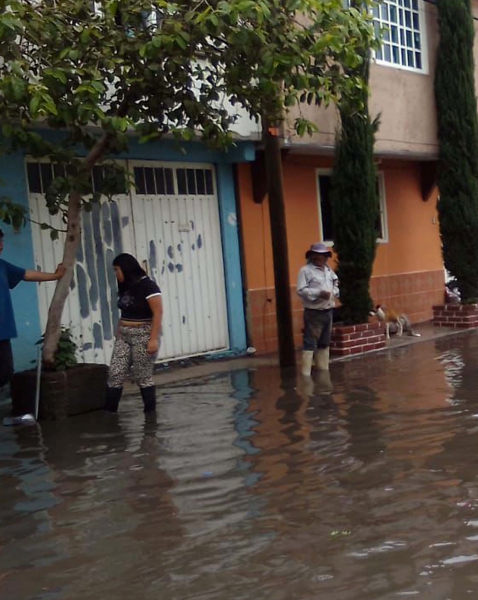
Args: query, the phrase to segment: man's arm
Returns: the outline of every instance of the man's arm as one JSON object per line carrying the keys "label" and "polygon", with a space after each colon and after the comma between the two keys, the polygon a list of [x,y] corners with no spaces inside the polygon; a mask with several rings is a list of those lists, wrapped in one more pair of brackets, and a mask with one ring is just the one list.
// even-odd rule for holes
{"label": "man's arm", "polygon": [[55,281],[60,279],[65,275],[66,269],[63,264],[60,264],[54,273],[49,273],[33,270],[26,270],[23,279],[24,281],[35,282],[40,282]]}
{"label": "man's arm", "polygon": [[307,301],[316,301],[319,296],[318,292],[311,290],[308,283],[306,273],[303,267],[299,272],[297,285],[296,290],[298,295],[303,299]]}

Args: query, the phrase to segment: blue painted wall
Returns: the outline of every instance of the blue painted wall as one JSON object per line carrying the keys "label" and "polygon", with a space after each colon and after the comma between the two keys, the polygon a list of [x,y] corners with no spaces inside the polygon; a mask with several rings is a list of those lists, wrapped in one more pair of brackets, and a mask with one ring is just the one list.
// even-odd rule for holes
{"label": "blue painted wall", "polygon": [[[20,370],[32,367],[31,361],[35,360],[36,354],[35,344],[41,336],[38,306],[37,283],[21,282],[12,292],[12,297],[19,337],[13,341],[13,348],[16,368]],[[0,163],[0,195],[9,197],[14,201],[28,207],[28,195],[24,160],[21,154],[2,156]],[[19,266],[29,269],[35,269],[31,228],[30,223],[19,233],[14,233],[12,229],[2,224],[1,227],[5,234],[4,247],[2,258]],[[40,285],[56,285],[53,283],[44,283]]]}
{"label": "blue painted wall", "polygon": [[[133,140],[128,154],[120,157],[141,160],[153,160],[212,163],[216,165],[224,256],[231,353],[238,354],[246,350],[246,341],[241,270],[233,174],[233,164],[255,160],[255,145],[251,142],[239,143],[224,152],[209,149],[198,143],[182,144],[168,140],[156,143],[140,144]],[[36,357],[36,349],[35,344],[41,335],[38,307],[37,284],[22,282],[12,293],[19,337],[13,341],[13,346],[16,370],[22,370],[31,367]],[[0,195],[4,195],[23,205],[28,207],[28,194],[23,154],[17,154],[1,158],[0,166]],[[21,232],[16,234],[6,226],[1,225],[6,235],[4,251],[1,258],[25,268],[35,269],[31,228],[29,223]],[[40,285],[56,285],[53,283],[44,283]],[[46,138],[56,134],[47,133]]]}

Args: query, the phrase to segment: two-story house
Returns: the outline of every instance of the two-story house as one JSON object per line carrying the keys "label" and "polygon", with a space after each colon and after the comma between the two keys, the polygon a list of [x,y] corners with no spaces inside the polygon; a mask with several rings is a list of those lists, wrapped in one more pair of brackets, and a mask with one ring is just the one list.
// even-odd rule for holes
{"label": "two-story house", "polygon": [[[437,193],[435,176],[438,153],[434,91],[434,73],[438,28],[436,8],[431,0],[385,0],[374,12],[376,26],[386,28],[382,49],[375,54],[371,70],[371,117],[381,115],[375,148],[381,213],[377,253],[370,290],[374,301],[404,312],[415,322],[426,321],[432,318],[432,305],[443,302],[444,275],[436,207]],[[297,138],[286,130],[283,159],[291,286],[294,303],[295,340],[299,345],[302,313],[295,292],[296,274],[304,262],[304,254],[310,244],[320,240],[332,244],[334,227],[340,227],[340,223],[332,223],[329,192],[336,131],[338,121],[336,108],[325,109],[304,105],[301,112],[319,126],[319,132],[310,138]],[[275,318],[275,298],[267,200],[255,193],[258,169],[242,164],[238,169],[245,273],[246,277],[248,320],[251,342],[261,353],[277,349],[277,332]]]}

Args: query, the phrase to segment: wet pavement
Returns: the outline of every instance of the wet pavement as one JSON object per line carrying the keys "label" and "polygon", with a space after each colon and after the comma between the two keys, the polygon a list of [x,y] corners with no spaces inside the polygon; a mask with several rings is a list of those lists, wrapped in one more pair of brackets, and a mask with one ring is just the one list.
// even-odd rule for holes
{"label": "wet pavement", "polygon": [[225,372],[190,381],[169,383],[162,388],[157,423],[145,423],[138,395],[128,395],[121,404],[118,417],[95,413],[59,423],[0,429],[0,596],[1,600],[358,600],[416,598],[428,600],[460,600],[478,595],[478,333],[471,333],[417,344],[332,365],[333,395],[326,394],[327,381],[317,375],[311,387],[273,365]]}

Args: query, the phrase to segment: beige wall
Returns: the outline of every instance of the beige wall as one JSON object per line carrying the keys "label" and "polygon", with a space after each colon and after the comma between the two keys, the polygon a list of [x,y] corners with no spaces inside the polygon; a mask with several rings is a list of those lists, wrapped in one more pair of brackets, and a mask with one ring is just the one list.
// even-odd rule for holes
{"label": "beige wall", "polygon": [[[371,71],[371,102],[370,106],[372,118],[381,113],[381,124],[376,137],[376,150],[378,154],[408,158],[436,158],[438,150],[436,135],[436,120],[433,84],[436,50],[438,39],[438,25],[435,5],[423,1],[421,7],[425,14],[426,27],[424,41],[426,45],[428,69],[426,73],[418,73],[396,67],[373,64]],[[337,125],[336,108],[323,109],[315,107],[303,106],[302,114],[319,125],[320,132],[311,137],[297,138],[288,130],[293,146],[298,145],[292,150],[314,151],[313,145],[331,148],[334,144],[334,133]],[[473,0],[474,10],[478,15],[478,0]]]}

